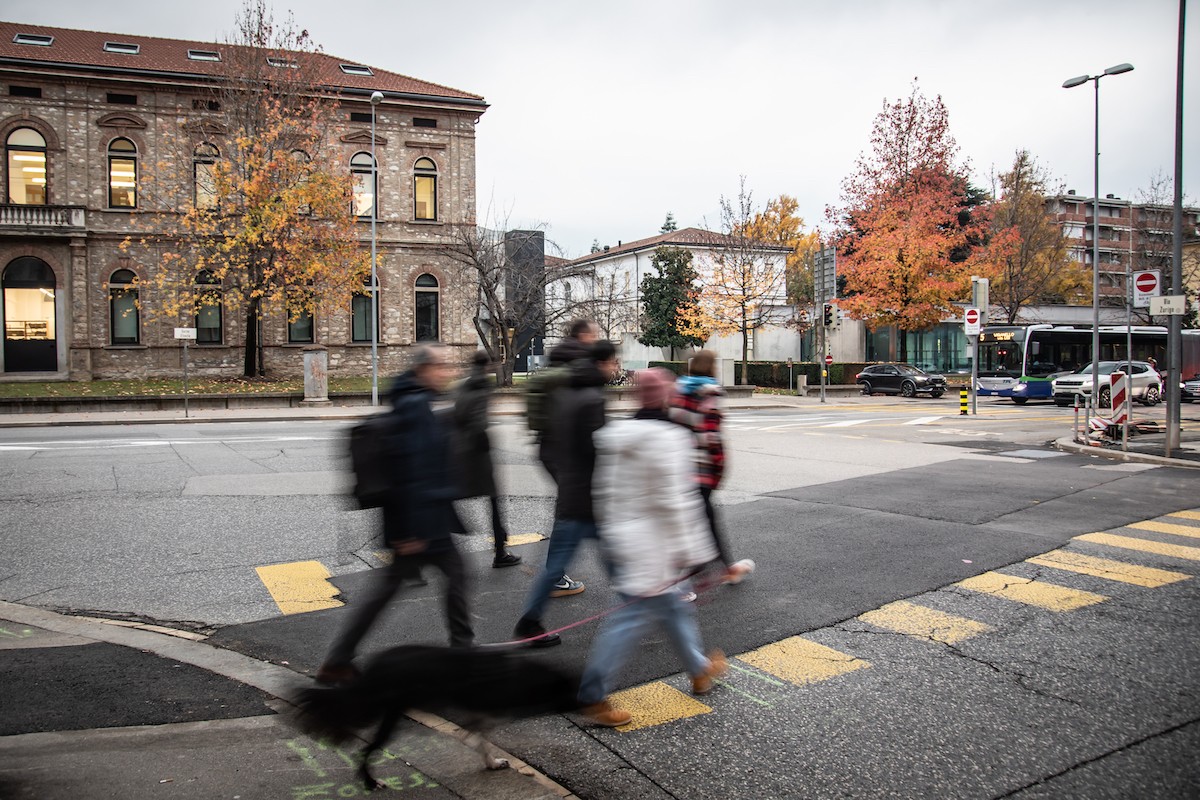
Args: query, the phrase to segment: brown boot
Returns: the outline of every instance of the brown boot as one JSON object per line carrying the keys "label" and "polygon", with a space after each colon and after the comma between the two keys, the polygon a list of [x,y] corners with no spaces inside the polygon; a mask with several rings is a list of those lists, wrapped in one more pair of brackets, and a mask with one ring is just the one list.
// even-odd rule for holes
{"label": "brown boot", "polygon": [[724,674],[727,670],[727,660],[722,651],[718,649],[710,652],[707,666],[703,673],[692,677],[692,690],[694,695],[705,695],[712,691],[714,684],[714,679]]}
{"label": "brown boot", "polygon": [[583,715],[587,717],[597,724],[606,727],[617,727],[629,723],[632,717],[630,712],[615,708],[607,701],[603,701],[586,707],[582,711]]}

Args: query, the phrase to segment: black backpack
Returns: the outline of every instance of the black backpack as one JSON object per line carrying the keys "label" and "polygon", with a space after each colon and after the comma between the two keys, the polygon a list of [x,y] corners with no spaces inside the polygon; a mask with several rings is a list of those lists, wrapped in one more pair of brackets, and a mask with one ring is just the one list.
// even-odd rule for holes
{"label": "black backpack", "polygon": [[386,412],[371,416],[351,428],[349,436],[349,452],[355,481],[352,493],[362,509],[381,507],[394,488],[398,466],[397,451],[397,442],[402,433],[401,418],[394,412]]}

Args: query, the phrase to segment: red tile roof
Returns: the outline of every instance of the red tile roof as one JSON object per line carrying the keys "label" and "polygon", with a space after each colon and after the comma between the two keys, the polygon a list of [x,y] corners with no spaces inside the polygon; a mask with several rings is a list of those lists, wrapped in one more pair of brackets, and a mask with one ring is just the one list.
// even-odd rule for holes
{"label": "red tile roof", "polygon": [[[232,46],[221,43],[190,41],[60,28],[0,21],[0,63],[19,61],[119,71],[169,73],[185,76],[220,77],[223,73],[222,62],[194,60],[188,57],[188,50],[225,52]],[[418,95],[481,106],[486,106],[481,96],[372,67],[372,76],[345,74],[340,65],[363,66],[356,62],[321,53],[292,53],[300,59],[311,60],[319,84],[330,88]],[[54,37],[51,46],[19,44],[14,41],[18,34]],[[104,49],[107,42],[139,46],[137,55],[109,52]]]}
{"label": "red tile roof", "polygon": [[[702,247],[723,247],[734,241],[730,236],[721,233],[693,227],[689,227],[647,238],[624,243],[575,259],[569,263],[573,265],[582,265],[586,263],[640,250],[654,249],[661,246]],[[789,248],[767,245],[765,249],[789,252]]]}

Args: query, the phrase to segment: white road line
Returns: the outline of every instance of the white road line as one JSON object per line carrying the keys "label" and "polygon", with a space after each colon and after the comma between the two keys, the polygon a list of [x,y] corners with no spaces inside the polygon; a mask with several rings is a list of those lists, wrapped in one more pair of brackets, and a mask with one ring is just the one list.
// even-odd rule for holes
{"label": "white road line", "polygon": [[943,418],[942,416],[930,416],[928,417],[921,417],[908,421],[902,424],[909,425],[925,425],[934,422]]}
{"label": "white road line", "polygon": [[29,442],[18,445],[0,445],[0,450],[50,450],[121,449],[126,448],[200,445],[261,444],[320,441],[340,441],[343,437],[301,436],[275,436],[269,437],[256,436],[249,437],[144,440],[114,439]]}
{"label": "white road line", "polygon": [[857,419],[841,421],[820,426],[821,427],[839,428],[846,427],[850,427],[878,420],[871,418],[866,418],[864,419]]}

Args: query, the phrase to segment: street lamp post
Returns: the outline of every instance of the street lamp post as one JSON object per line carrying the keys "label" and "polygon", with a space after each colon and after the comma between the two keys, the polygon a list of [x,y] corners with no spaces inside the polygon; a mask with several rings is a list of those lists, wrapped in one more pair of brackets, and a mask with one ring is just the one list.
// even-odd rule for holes
{"label": "street lamp post", "polygon": [[1092,385],[1091,400],[1093,409],[1098,409],[1099,387],[1099,358],[1100,352],[1099,307],[1100,299],[1099,284],[1099,175],[1099,80],[1104,76],[1121,74],[1135,69],[1131,64],[1123,63],[1105,69],[1102,73],[1094,76],[1084,75],[1069,79],[1062,84],[1063,88],[1073,88],[1089,81],[1093,82],[1095,87],[1094,120],[1094,181],[1093,204],[1093,324],[1092,345]]}
{"label": "street lamp post", "polygon": [[376,233],[378,193],[376,146],[376,108],[383,98],[383,93],[376,91],[370,95],[371,111],[371,152],[372,166],[371,170],[372,184],[371,229],[371,266],[370,285],[371,307],[371,362],[372,366],[371,399],[372,406],[379,406],[378,387],[378,318],[379,320],[376,246]]}

